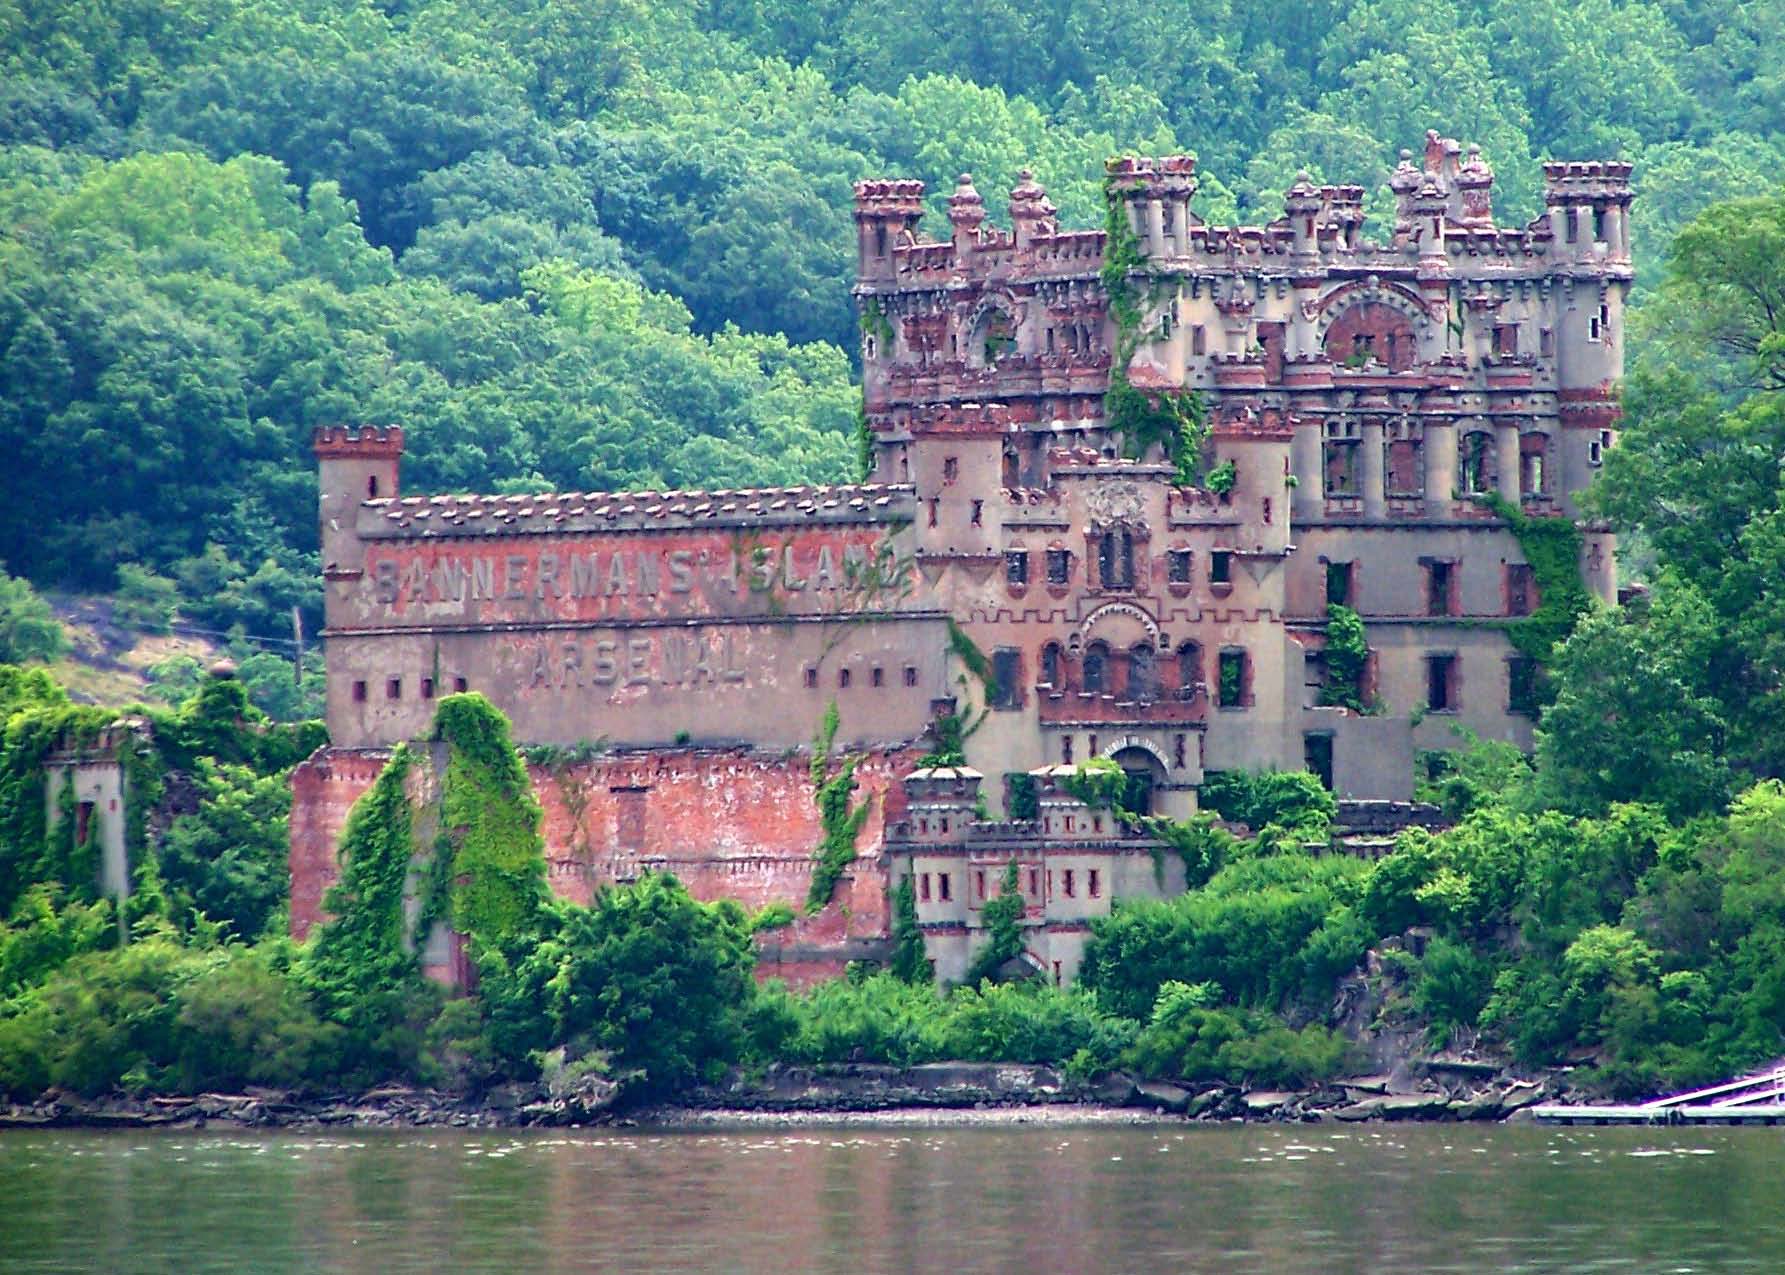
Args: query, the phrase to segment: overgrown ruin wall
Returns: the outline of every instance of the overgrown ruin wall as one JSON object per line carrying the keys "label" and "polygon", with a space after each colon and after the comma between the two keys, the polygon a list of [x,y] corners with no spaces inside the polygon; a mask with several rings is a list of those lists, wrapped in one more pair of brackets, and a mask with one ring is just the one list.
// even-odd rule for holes
{"label": "overgrown ruin wall", "polygon": [[[751,911],[781,901],[799,911],[805,903],[820,832],[806,755],[689,748],[529,764],[529,773],[542,809],[550,888],[561,897],[587,904],[600,886],[651,870],[672,872],[698,899],[734,899]],[[871,802],[857,845],[859,856],[824,912],[763,935],[760,973],[800,984],[840,974],[847,961],[878,952],[890,928],[885,867],[880,857],[887,820],[902,817],[904,797],[896,779],[916,764],[913,749],[867,753],[857,770],[857,799]],[[390,754],[388,749],[322,749],[297,768],[293,778],[291,932],[301,940],[324,916],[323,895],[339,876],[335,850],[354,801],[371,786]]]}

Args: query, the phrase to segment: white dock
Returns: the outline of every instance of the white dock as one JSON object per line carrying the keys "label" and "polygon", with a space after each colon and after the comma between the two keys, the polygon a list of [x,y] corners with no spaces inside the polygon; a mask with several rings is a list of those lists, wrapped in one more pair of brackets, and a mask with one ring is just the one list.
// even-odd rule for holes
{"label": "white dock", "polygon": [[1572,1125],[1785,1125],[1785,1066],[1776,1065],[1771,1069],[1715,1086],[1632,1105],[1579,1105],[1545,1104],[1529,1108],[1533,1117],[1541,1123]]}

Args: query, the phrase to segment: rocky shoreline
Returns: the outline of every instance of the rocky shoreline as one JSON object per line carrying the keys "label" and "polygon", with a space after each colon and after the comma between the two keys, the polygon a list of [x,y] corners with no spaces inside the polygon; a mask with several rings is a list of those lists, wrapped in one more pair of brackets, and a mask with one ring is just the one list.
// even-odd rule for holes
{"label": "rocky shoreline", "polygon": [[1029,1123],[1041,1121],[1494,1121],[1516,1119],[1533,1104],[1570,1097],[1559,1073],[1520,1078],[1477,1064],[1436,1062],[1412,1077],[1392,1075],[1350,1077],[1311,1090],[1289,1091],[1142,1081],[1117,1073],[1087,1083],[1069,1080],[1054,1068],[1020,1064],[939,1063],[905,1068],[859,1064],[777,1068],[690,1091],[669,1103],[652,1106],[627,1105],[610,1082],[586,1081],[576,1091],[554,1091],[543,1085],[506,1085],[471,1096],[392,1085],[357,1094],[300,1095],[268,1090],[176,1097],[86,1099],[60,1093],[0,1109],[0,1128],[191,1129],[214,1127],[247,1129],[496,1128],[606,1126],[668,1128],[821,1123]]}

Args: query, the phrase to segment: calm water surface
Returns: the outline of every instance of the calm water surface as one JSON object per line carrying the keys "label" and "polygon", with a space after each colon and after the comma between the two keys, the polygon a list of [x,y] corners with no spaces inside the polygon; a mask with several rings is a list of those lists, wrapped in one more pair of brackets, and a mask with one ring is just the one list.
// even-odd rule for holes
{"label": "calm water surface", "polygon": [[1404,1126],[1051,1126],[796,1130],[618,1135],[606,1132],[321,1135],[0,1133],[0,1272],[469,1272],[648,1271],[792,1275],[797,1272],[1182,1272],[1785,1271],[1785,1130],[1676,1131]]}

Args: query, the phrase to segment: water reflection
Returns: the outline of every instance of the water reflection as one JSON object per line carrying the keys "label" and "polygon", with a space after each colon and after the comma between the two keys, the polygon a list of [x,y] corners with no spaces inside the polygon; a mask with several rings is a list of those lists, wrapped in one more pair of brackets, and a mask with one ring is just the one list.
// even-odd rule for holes
{"label": "water reflection", "polygon": [[662,1271],[791,1275],[796,1272],[1120,1272],[1775,1271],[1785,1268],[1785,1147],[1774,1130],[1558,1130],[1449,1126],[851,1128],[621,1136],[605,1133],[283,1135],[12,1133],[0,1135],[0,1270],[153,1272]]}

